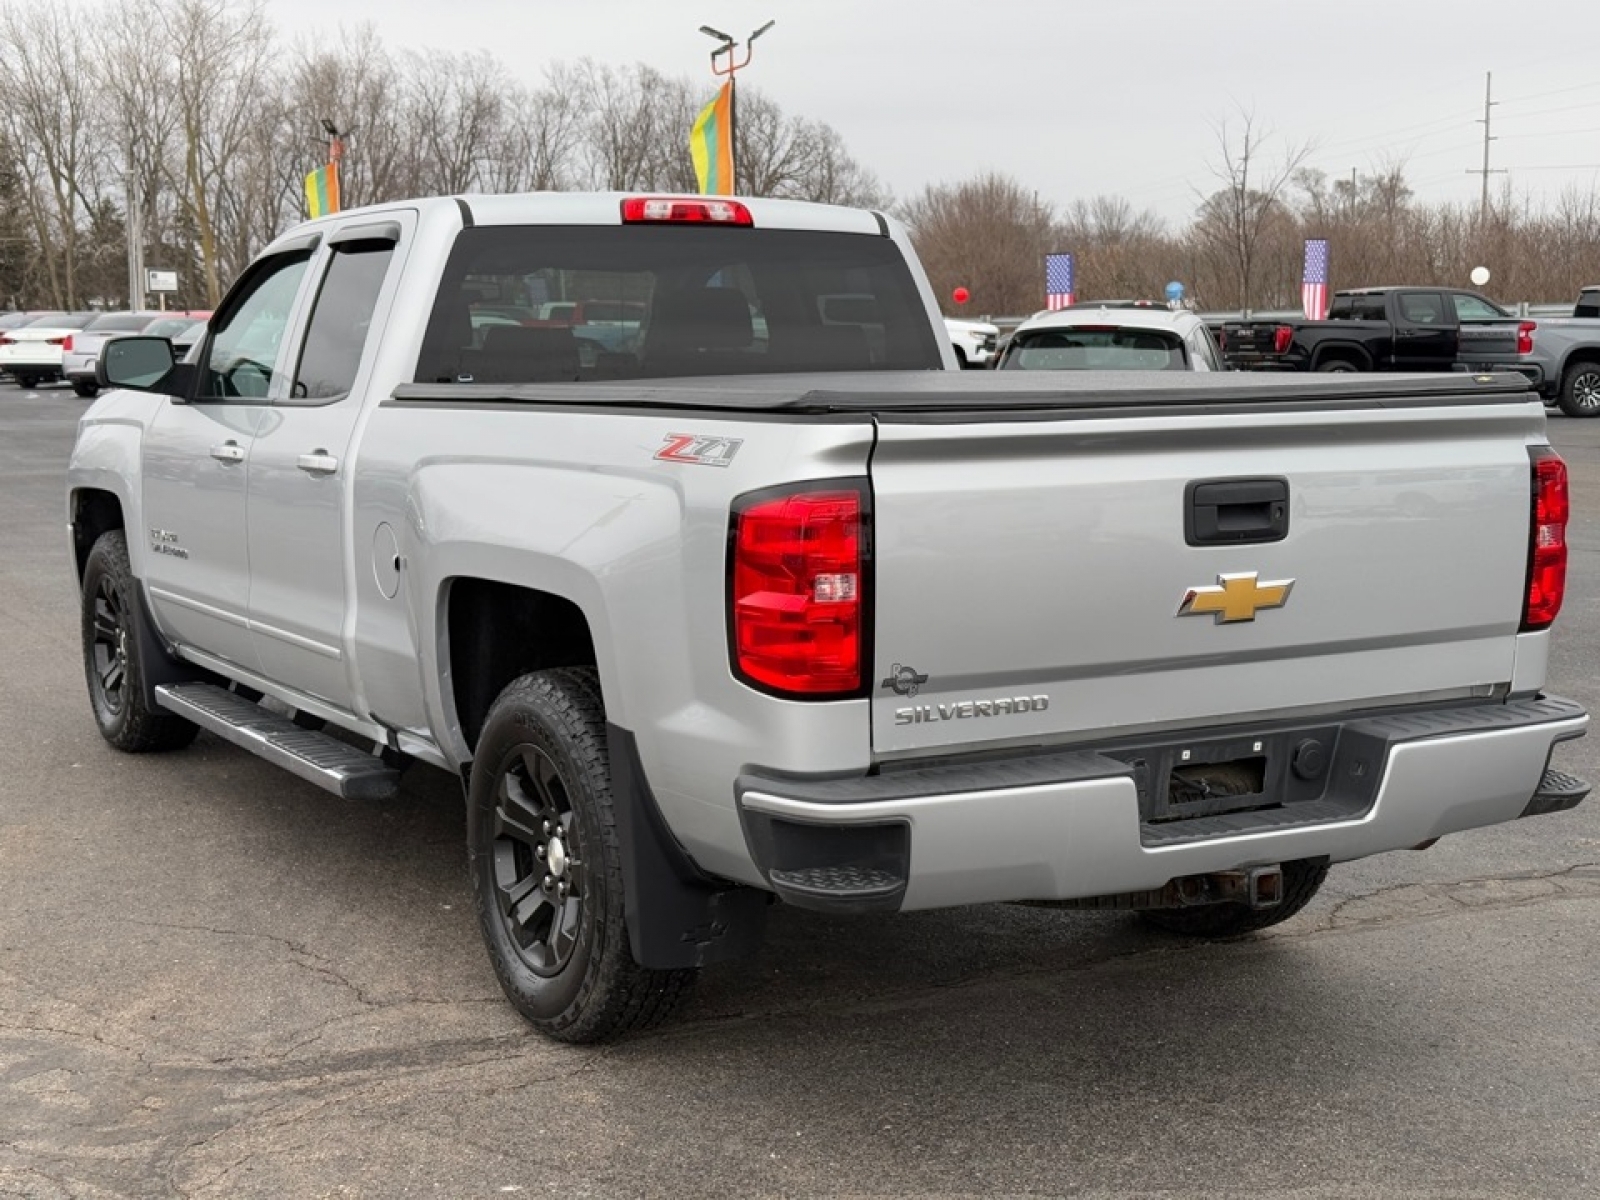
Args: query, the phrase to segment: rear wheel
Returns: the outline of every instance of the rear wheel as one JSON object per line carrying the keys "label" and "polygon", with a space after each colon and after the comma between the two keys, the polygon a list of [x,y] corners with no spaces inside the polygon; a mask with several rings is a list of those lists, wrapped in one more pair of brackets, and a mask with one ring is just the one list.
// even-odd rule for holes
{"label": "rear wheel", "polygon": [[1326,359],[1317,366],[1316,371],[1320,373],[1353,373],[1359,370],[1358,366],[1350,360],[1341,358]]}
{"label": "rear wheel", "polygon": [[26,374],[17,374],[15,378],[17,385],[24,390],[33,390],[38,384],[39,380],[37,376]]}
{"label": "rear wheel", "polygon": [[1275,908],[1253,909],[1242,903],[1211,904],[1185,908],[1144,910],[1139,914],[1145,922],[1167,932],[1198,938],[1226,938],[1258,931],[1287,920],[1300,912],[1318,892],[1328,873],[1328,864],[1318,861],[1299,860],[1283,863],[1283,899]]}
{"label": "rear wheel", "polygon": [[147,706],[144,694],[144,677],[135,623],[139,618],[134,600],[137,583],[131,572],[124,532],[115,529],[101,535],[91,550],[85,567],[82,592],[81,635],[86,678],[94,717],[102,736],[117,749],[132,753],[174,750],[190,744],[199,728],[185,719]]}
{"label": "rear wheel", "polygon": [[693,970],[651,970],[640,967],[632,958],[625,918],[621,852],[612,799],[603,705],[593,669],[544,670],[521,677],[503,690],[488,714],[473,763],[469,793],[469,859],[477,910],[494,969],[509,1000],[540,1032],[566,1042],[597,1042],[657,1023],[667,1015],[695,978]]}
{"label": "rear wheel", "polygon": [[97,395],[99,389],[95,383],[89,381],[73,380],[72,386],[74,393],[81,398],[91,399]]}
{"label": "rear wheel", "polygon": [[1600,416],[1600,363],[1586,363],[1573,364],[1563,373],[1558,402],[1561,412],[1570,417],[1591,417]]}

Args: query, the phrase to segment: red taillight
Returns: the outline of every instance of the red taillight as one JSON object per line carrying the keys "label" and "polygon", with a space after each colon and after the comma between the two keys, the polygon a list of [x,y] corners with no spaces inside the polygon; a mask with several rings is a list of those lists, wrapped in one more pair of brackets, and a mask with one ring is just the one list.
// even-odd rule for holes
{"label": "red taillight", "polygon": [[16,344],[15,340],[8,336],[0,335],[0,345],[11,345]]}
{"label": "red taillight", "polygon": [[68,337],[57,337],[44,339],[46,345],[51,345],[62,346],[70,340]]}
{"label": "red taillight", "polygon": [[73,339],[71,335],[69,335],[60,341],[64,352],[71,352],[73,345]]}
{"label": "red taillight", "polygon": [[1533,352],[1533,337],[1536,327],[1536,323],[1531,321],[1524,321],[1519,324],[1517,332],[1517,339],[1516,354],[1521,355],[1527,355]]}
{"label": "red taillight", "polygon": [[622,200],[622,218],[624,223],[699,223],[741,226],[753,226],[753,218],[745,205],[736,201],[717,199],[698,199],[633,197]]}
{"label": "red taillight", "polygon": [[862,693],[864,668],[867,528],[864,484],[827,484],[782,494],[757,493],[734,503],[729,569],[731,658],[736,676],[774,694],[811,698],[833,698]]}
{"label": "red taillight", "polygon": [[1547,445],[1529,447],[1533,484],[1531,538],[1523,631],[1544,629],[1551,625],[1560,611],[1565,591],[1567,559],[1566,528],[1569,512],[1568,471],[1559,455]]}
{"label": "red taillight", "polygon": [[1274,330],[1274,352],[1281,355],[1288,351],[1293,337],[1293,330],[1291,326],[1281,325]]}

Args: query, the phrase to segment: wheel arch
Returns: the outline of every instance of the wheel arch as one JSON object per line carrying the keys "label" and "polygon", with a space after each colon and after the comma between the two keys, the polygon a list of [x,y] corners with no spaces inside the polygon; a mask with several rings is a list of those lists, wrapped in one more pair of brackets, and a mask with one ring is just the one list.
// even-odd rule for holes
{"label": "wheel arch", "polygon": [[114,492],[98,487],[75,488],[69,495],[69,520],[72,535],[74,562],[78,580],[81,584],[90,551],[102,535],[113,530],[126,530],[126,518],[121,500]]}
{"label": "wheel arch", "polygon": [[1311,357],[1311,370],[1318,370],[1328,361],[1347,361],[1353,363],[1359,371],[1369,371],[1373,369],[1371,355],[1356,343],[1336,342],[1318,346]]}
{"label": "wheel arch", "polygon": [[1570,349],[1556,372],[1558,385],[1564,379],[1568,371],[1577,366],[1600,366],[1600,345],[1586,345]]}
{"label": "wheel arch", "polygon": [[529,672],[558,667],[599,667],[591,622],[580,605],[565,596],[517,583],[470,575],[457,575],[443,582],[441,625],[450,680],[445,696],[454,707],[457,725],[468,748],[475,748],[490,706],[507,684]]}

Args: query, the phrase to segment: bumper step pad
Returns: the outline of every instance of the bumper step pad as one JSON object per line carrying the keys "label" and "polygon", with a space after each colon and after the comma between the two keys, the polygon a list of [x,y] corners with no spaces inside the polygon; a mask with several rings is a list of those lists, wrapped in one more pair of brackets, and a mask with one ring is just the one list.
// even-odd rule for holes
{"label": "bumper step pad", "polygon": [[1560,812],[1573,808],[1585,798],[1591,790],[1591,786],[1587,781],[1554,769],[1546,769],[1538,789],[1521,815],[1525,817]]}
{"label": "bumper step pad", "polygon": [[155,693],[161,706],[213,733],[248,750],[347,800],[381,800],[395,796],[401,772],[377,757],[332,736],[302,728],[289,719],[226,689],[201,682],[158,686]]}

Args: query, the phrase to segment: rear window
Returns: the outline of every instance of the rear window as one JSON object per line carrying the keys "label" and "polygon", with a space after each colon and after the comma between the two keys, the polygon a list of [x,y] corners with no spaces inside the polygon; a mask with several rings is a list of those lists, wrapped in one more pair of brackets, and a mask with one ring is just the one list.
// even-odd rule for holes
{"label": "rear window", "polygon": [[417,382],[533,383],[783,372],[940,369],[940,350],[908,268],[894,242],[884,237],[807,231],[651,226],[585,226],[581,227],[479,227],[461,231],[446,267],[418,360]]}
{"label": "rear window", "polygon": [[1384,297],[1380,294],[1372,295],[1335,296],[1331,303],[1328,319],[1335,320],[1383,321],[1387,319]]}
{"label": "rear window", "polygon": [[1176,334],[1160,330],[1123,328],[1117,329],[1068,328],[1018,333],[1014,338],[1003,365],[1003,369],[1046,370],[1102,369],[1119,370],[1187,370],[1188,365],[1182,338]]}

